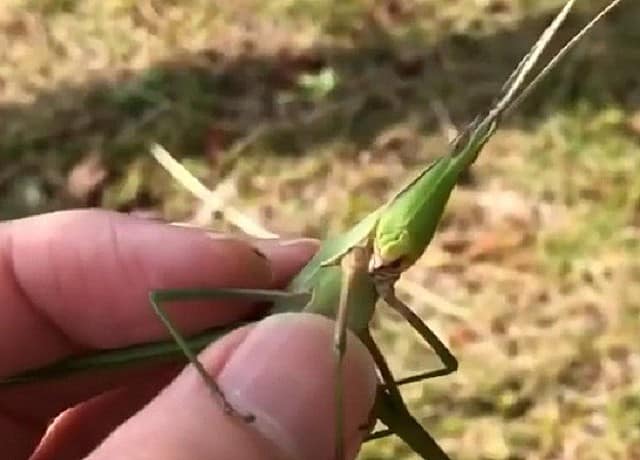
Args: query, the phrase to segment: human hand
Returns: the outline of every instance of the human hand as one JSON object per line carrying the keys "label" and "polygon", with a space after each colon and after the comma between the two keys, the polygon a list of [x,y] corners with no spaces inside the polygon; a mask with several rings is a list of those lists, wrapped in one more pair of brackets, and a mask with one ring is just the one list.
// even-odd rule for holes
{"label": "human hand", "polygon": [[[0,388],[0,450],[7,459],[147,459],[332,459],[334,438],[332,322],[310,314],[275,315],[251,327],[238,329],[208,347],[199,357],[238,410],[256,415],[256,421],[250,425],[226,414],[190,365],[175,378],[182,365],[147,364],[118,369],[88,371],[65,378]],[[166,339],[168,335],[148,304],[148,290],[160,288],[211,287],[282,288],[317,248],[312,242],[242,241],[193,229],[171,226],[104,211],[64,211],[0,224],[0,377],[47,364],[77,352],[120,347],[140,342]],[[355,458],[363,433],[358,428],[366,420],[375,394],[375,376],[372,360],[361,342],[350,339],[345,360],[346,439],[349,453]],[[213,301],[169,306],[171,318],[185,334],[240,320],[259,306],[232,302]],[[63,410],[62,414],[47,432],[48,422]]]}

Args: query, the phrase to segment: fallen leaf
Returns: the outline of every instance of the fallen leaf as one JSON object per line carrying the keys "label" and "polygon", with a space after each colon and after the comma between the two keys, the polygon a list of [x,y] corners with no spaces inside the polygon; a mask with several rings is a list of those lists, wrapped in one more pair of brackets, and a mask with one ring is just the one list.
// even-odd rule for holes
{"label": "fallen leaf", "polygon": [[107,179],[108,173],[102,161],[101,155],[97,152],[93,151],[81,159],[71,170],[67,178],[66,185],[66,189],[70,196],[82,202],[87,205],[97,205],[101,192],[106,179]]}

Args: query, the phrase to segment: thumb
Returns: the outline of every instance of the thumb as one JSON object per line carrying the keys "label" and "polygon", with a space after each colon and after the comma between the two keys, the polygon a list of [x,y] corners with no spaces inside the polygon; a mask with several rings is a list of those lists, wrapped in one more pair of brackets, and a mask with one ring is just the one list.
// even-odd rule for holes
{"label": "thumb", "polygon": [[[207,370],[212,374],[237,412],[255,415],[255,421],[248,423],[225,413],[219,401],[214,398],[193,368],[189,366],[152,402],[118,429],[88,458],[92,460],[117,458],[194,459],[224,458],[241,460],[266,459],[290,459],[329,460],[333,458],[335,433],[333,322],[321,316],[295,313],[270,316],[253,327],[237,330],[209,347],[200,357]],[[376,379],[373,361],[362,343],[350,334],[343,362],[344,369],[345,439],[348,453],[354,458],[365,433],[359,428],[366,424],[375,397]]]}

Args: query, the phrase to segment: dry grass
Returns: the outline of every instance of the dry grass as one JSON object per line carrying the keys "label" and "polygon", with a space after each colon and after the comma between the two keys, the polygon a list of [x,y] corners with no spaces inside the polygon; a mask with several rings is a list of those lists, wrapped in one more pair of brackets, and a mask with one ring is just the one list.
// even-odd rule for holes
{"label": "dry grass", "polygon": [[[157,141],[183,156],[184,164],[211,186],[225,180],[228,200],[274,232],[320,236],[340,231],[373,207],[412,172],[444,149],[445,141],[433,103],[443,106],[453,123],[461,124],[487,102],[562,0],[532,2],[523,0],[406,0],[321,2],[305,0],[243,1],[8,0],[0,5],[0,215],[7,218],[64,207],[92,205],[156,213],[172,219],[192,218],[196,203],[147,156],[147,145]],[[640,34],[636,26],[640,5],[629,0],[595,32],[496,136],[453,199],[428,255],[406,276],[413,284],[406,296],[453,347],[462,363],[456,376],[409,387],[406,392],[417,415],[456,459],[640,459],[640,186],[638,140],[640,133]],[[431,364],[417,342],[399,338],[404,326],[391,315],[376,330],[400,375]],[[405,447],[391,438],[366,445],[364,458],[411,458]],[[419,294],[422,285],[469,312],[464,318],[449,316],[432,308]],[[568,35],[604,2],[584,2],[567,26]]]}

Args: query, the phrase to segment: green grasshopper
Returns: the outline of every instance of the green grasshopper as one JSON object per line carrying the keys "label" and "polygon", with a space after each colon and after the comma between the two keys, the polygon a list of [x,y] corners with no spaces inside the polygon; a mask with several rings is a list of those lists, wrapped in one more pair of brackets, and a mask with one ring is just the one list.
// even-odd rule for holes
{"label": "green grasshopper", "polygon": [[[344,459],[342,399],[342,358],[345,352],[347,328],[354,332],[368,348],[374,359],[381,379],[371,419],[365,426],[369,427],[378,419],[389,429],[370,435],[371,439],[394,433],[426,460],[448,460],[448,456],[410,414],[399,391],[399,385],[450,374],[458,369],[458,362],[446,346],[414,312],[395,295],[394,286],[399,277],[421,257],[433,237],[446,205],[459,177],[477,158],[483,147],[496,131],[503,115],[515,107],[577,41],[621,0],[614,0],[587,25],[527,84],[528,78],[547,45],[575,4],[575,0],[569,0],[519,64],[504,85],[502,94],[485,114],[477,117],[452,144],[449,153],[427,166],[385,203],[343,234],[324,241],[317,253],[284,290],[216,289],[162,290],[150,292],[150,304],[175,340],[168,342],[145,344],[68,359],[54,364],[0,380],[0,384],[15,384],[36,379],[49,378],[95,367],[116,366],[142,360],[174,358],[183,353],[194,366],[215,397],[219,399],[227,413],[238,416],[249,422],[254,418],[251,414],[238,414],[197,358],[197,352],[240,324],[216,328],[186,339],[175,328],[162,307],[165,302],[222,298],[237,298],[271,302],[272,306],[264,315],[300,311],[320,314],[336,320],[334,339],[335,366],[336,426],[335,459]],[[369,325],[379,299],[401,314],[438,355],[444,366],[396,382],[383,355],[371,336]]]}

